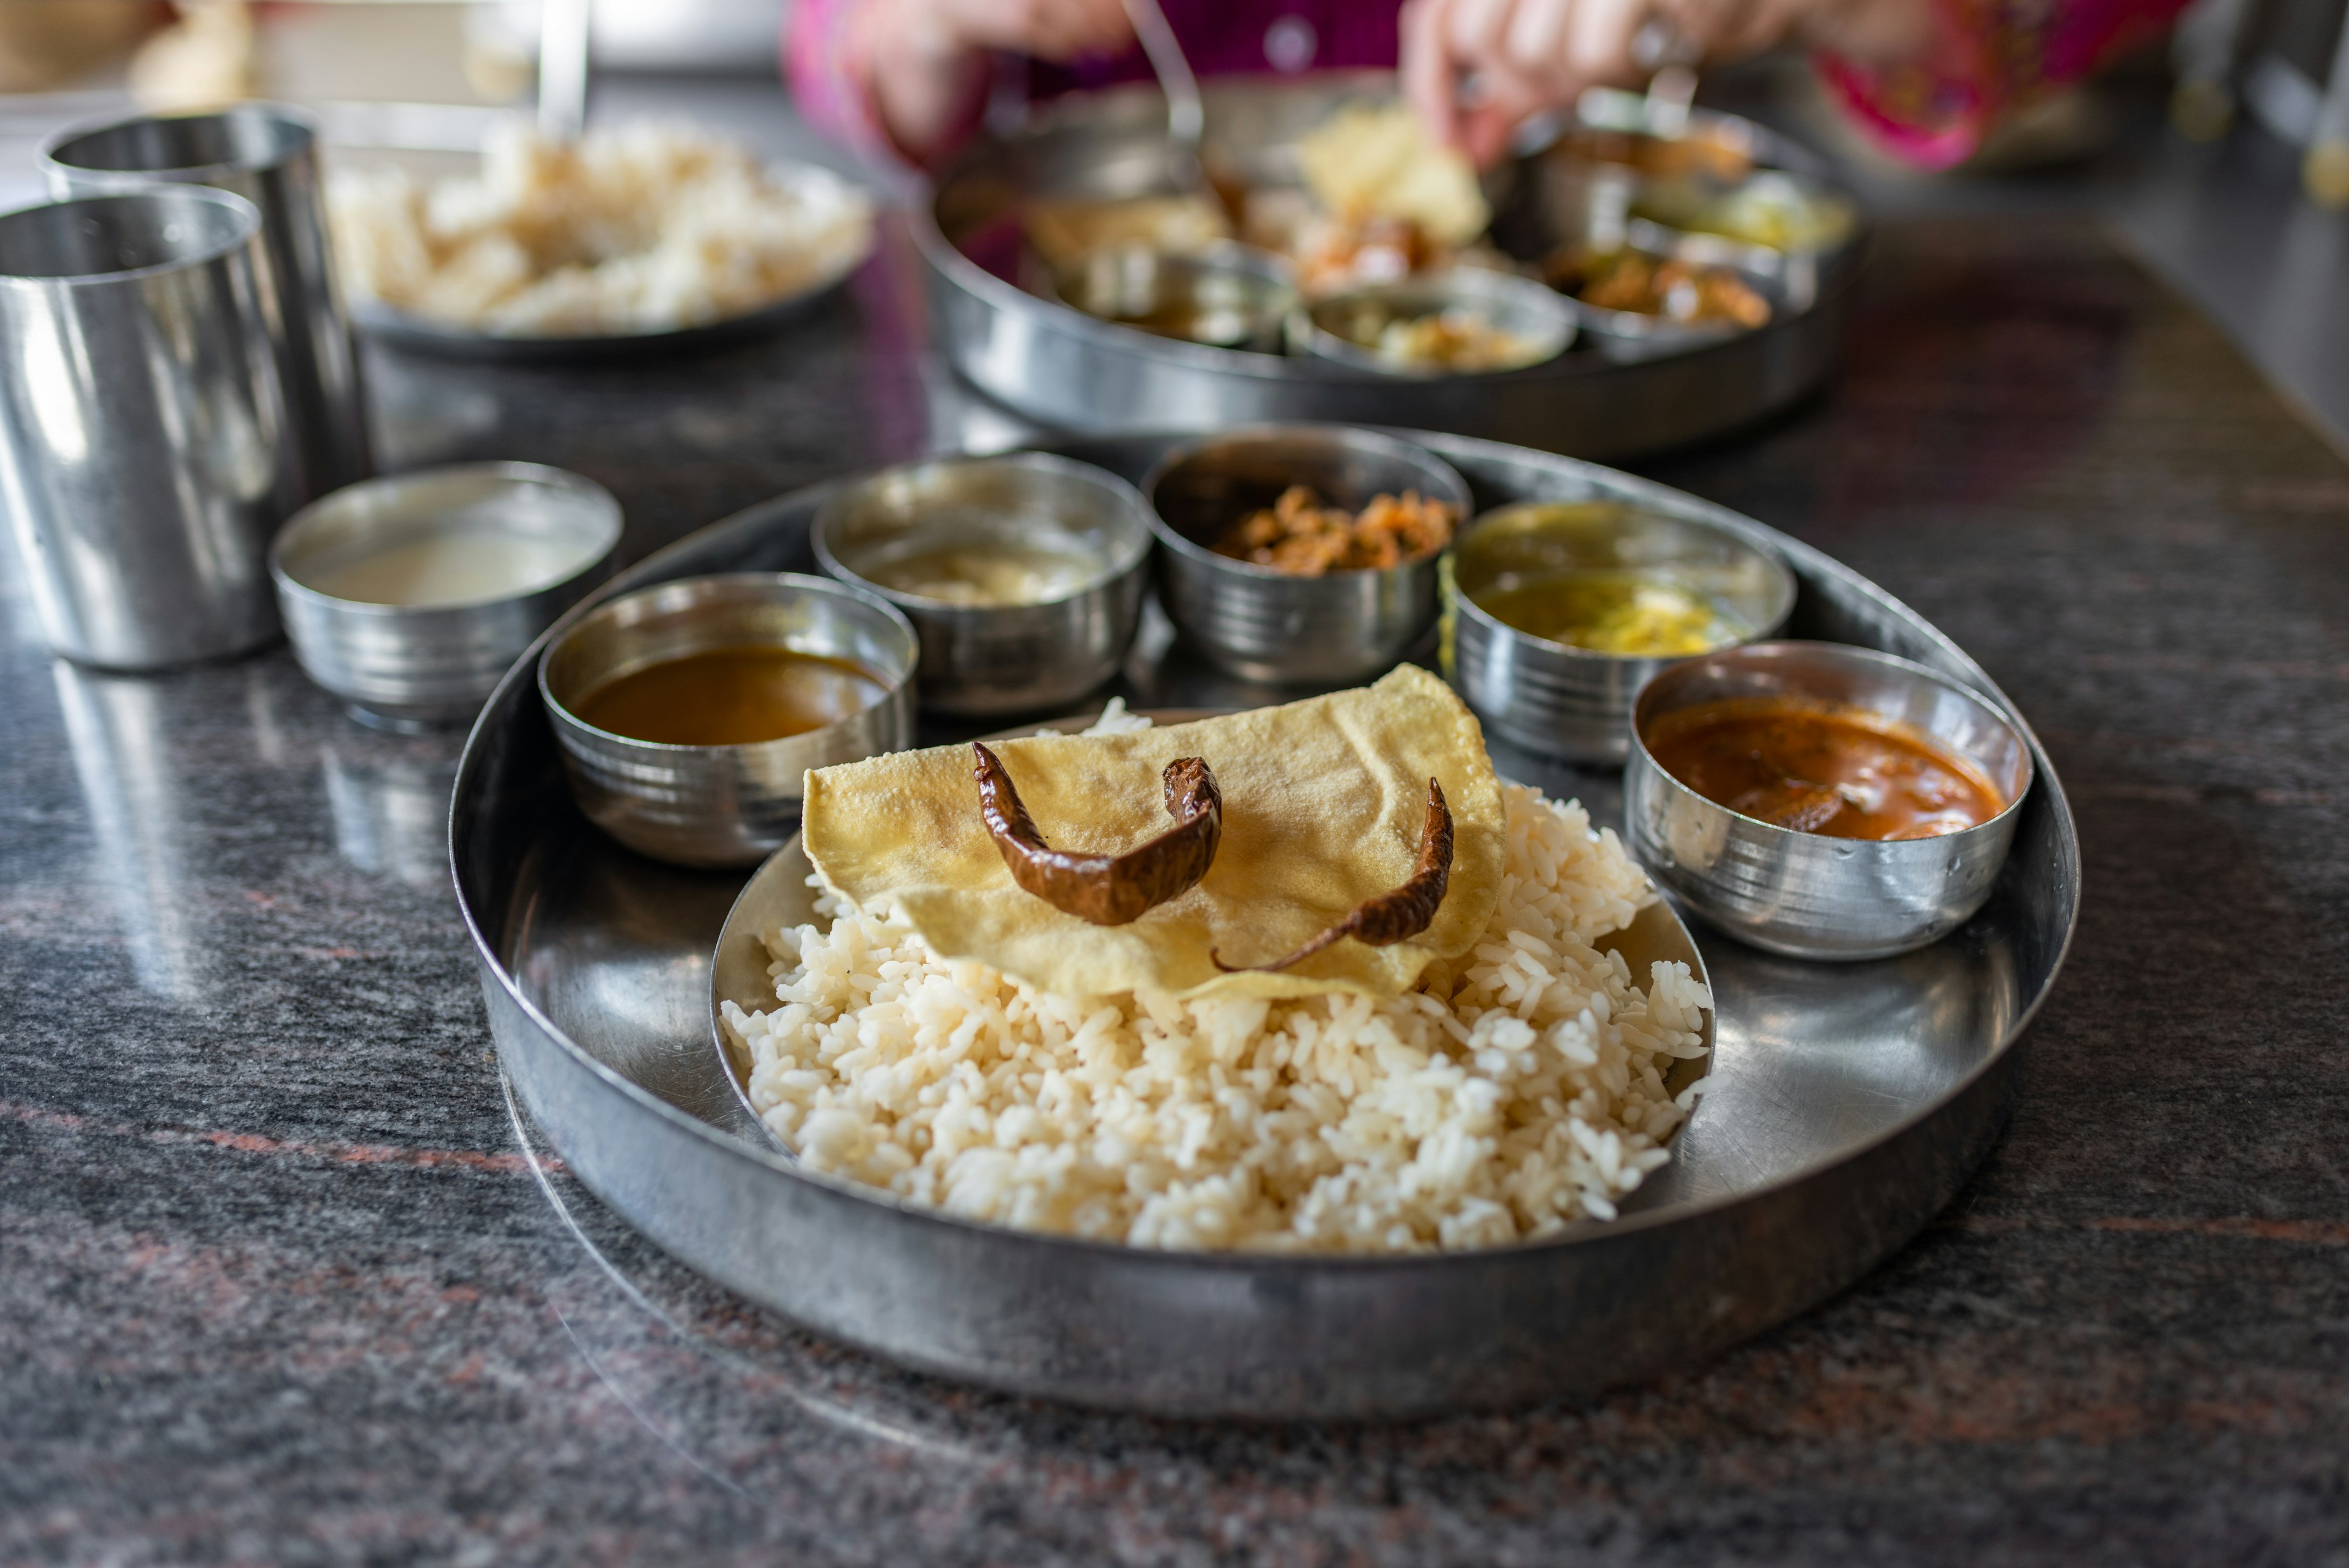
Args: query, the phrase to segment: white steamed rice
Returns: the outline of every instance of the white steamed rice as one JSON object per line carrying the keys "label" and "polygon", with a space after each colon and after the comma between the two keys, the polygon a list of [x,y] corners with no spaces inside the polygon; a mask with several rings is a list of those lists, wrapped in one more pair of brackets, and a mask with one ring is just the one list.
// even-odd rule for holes
{"label": "white steamed rice", "polygon": [[976,961],[940,960],[908,928],[823,893],[816,907],[833,924],[767,931],[779,1007],[748,1014],[728,1002],[724,1017],[753,1061],[749,1092],[767,1125],[811,1166],[968,1219],[1159,1248],[1374,1252],[1486,1246],[1540,1237],[1584,1219],[1613,1219],[1618,1201],[1670,1157],[1662,1144],[1689,1111],[1695,1086],[1674,1098],[1663,1083],[1676,1059],[1699,1056],[1707,992],[1682,963],[1656,962],[1643,989],[1620,957],[1593,948],[1656,896],[1611,831],[1594,832],[1582,807],[1506,784],[1509,839],[1498,905],[1479,944],[1461,959],[1432,965],[1414,992],[1397,998],[1177,1001],[1162,993],[1080,997],[1040,992]]}
{"label": "white steamed rice", "polygon": [[329,186],[329,214],[339,269],[353,293],[419,316],[501,335],[570,335],[647,332],[700,325],[747,312],[837,275],[862,256],[871,243],[871,203],[843,182],[812,176],[771,174],[745,147],[680,124],[645,120],[593,131],[575,143],[551,142],[520,121],[506,121],[487,138],[478,175],[424,182],[396,168],[337,170]]}

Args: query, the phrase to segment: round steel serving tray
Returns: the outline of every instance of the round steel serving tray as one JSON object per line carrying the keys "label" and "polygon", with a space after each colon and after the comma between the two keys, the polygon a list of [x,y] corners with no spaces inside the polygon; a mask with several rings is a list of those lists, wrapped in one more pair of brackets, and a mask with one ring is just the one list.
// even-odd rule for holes
{"label": "round steel serving tray", "polygon": [[[640,859],[600,836],[572,806],[533,682],[536,649],[492,696],[460,763],[450,819],[455,883],[481,965],[492,1028],[512,1093],[581,1180],[667,1251],[715,1280],[814,1329],[943,1376],[1084,1403],[1195,1415],[1381,1417],[1590,1391],[1708,1355],[1831,1294],[1897,1249],[1952,1197],[1993,1141],[2008,1105],[2013,1043],[2056,977],[2077,913],[2077,840],[2059,779],[2033,739],[2038,775],[1996,895],[1960,933],[1920,953],[1870,964],[1819,965],[1775,958],[1700,931],[1718,1006],[1711,1084],[1664,1168],[1627,1205],[1623,1219],[1537,1245],[1382,1261],[1155,1252],[1022,1234],[926,1214],[795,1168],[750,1123],[709,1040],[711,950],[744,876],[679,871]],[[1865,579],[1803,544],[1691,496],[1588,464],[1477,440],[1419,437],[1463,471],[1485,503],[1609,494],[1718,523],[1777,549],[1802,585],[1789,633],[1883,649],[1929,664],[2005,701],[1956,645]],[[704,529],[624,573],[604,593],[715,570],[808,568],[807,527],[828,486],[776,499]],[[1211,675],[1149,619],[1121,688],[1138,707],[1241,706],[1292,696]],[[1601,823],[1620,815],[1618,783],[1495,746],[1504,774],[1586,799]],[[1064,441],[1053,449],[1136,477],[1176,438],[1167,433]]]}
{"label": "round steel serving tray", "polygon": [[[978,143],[942,173],[933,201],[914,210],[911,226],[928,276],[936,337],[947,361],[988,395],[1042,424],[1085,432],[1146,428],[1212,429],[1237,422],[1326,420],[1454,431],[1588,458],[1618,460],[1709,439],[1783,408],[1819,384],[1834,366],[1866,237],[1863,226],[1826,254],[1788,259],[1781,283],[1790,305],[1766,327],[1622,363],[1587,346],[1528,369],[1484,375],[1397,377],[1335,362],[1188,344],[1098,319],[1031,293],[966,254],[976,235],[1002,237],[1026,202],[1041,195],[1107,200],[1147,192],[1164,177],[1164,100],[1146,86],[1071,96],[1009,137]],[[1294,181],[1288,149],[1341,99],[1393,94],[1392,77],[1350,73],[1296,78],[1237,78],[1206,84],[1209,162],[1268,182]],[[1692,132],[1723,134],[1752,150],[1760,163],[1812,175],[1841,194],[1816,156],[1751,121],[1701,111],[1690,119]]]}

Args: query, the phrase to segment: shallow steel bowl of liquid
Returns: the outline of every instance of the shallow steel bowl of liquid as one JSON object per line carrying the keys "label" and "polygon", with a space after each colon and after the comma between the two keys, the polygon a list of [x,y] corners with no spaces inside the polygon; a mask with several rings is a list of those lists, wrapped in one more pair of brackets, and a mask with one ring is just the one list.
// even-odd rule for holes
{"label": "shallow steel bowl of liquid", "polygon": [[1225,243],[1196,251],[1163,250],[1144,245],[1113,245],[1094,250],[1054,272],[1053,286],[1061,301],[1096,318],[1177,340],[1236,349],[1278,352],[1285,323],[1299,298],[1291,267],[1281,256],[1250,246]]}
{"label": "shallow steel bowl of liquid", "polygon": [[[2034,769],[2027,739],[1989,699],[1948,676],[1887,653],[1832,643],[1785,641],[1749,645],[1691,659],[1656,677],[1640,693],[1634,711],[1635,745],[1625,769],[1627,846],[1659,881],[1704,920],[1769,952],[1816,961],[1884,958],[1926,947],[1966,923],[1988,900],[2011,846]],[[1664,771],[1645,742],[1651,727],[1667,714],[1716,701],[1776,697],[1852,707],[1909,727],[1979,767],[2006,805],[1989,822],[1938,837],[1893,841],[1851,840],[1797,831],[1746,816],[1700,794]]]}
{"label": "shallow steel bowl of liquid", "polygon": [[1462,531],[1443,562],[1444,674],[1489,730],[1537,753],[1589,764],[1620,764],[1630,751],[1631,703],[1642,686],[1678,659],[1602,653],[1537,637],[1504,623],[1477,603],[1476,595],[1544,575],[1588,570],[1650,573],[1712,602],[1755,638],[1772,637],[1785,625],[1795,599],[1795,579],[1775,553],[1728,528],[1692,517],[1669,515],[1613,500],[1522,503],[1490,511]]}
{"label": "shallow steel bowl of liquid", "polygon": [[[815,516],[812,546],[824,572],[889,600],[911,621],[920,637],[919,698],[923,707],[944,713],[980,716],[1031,711],[1069,702],[1101,686],[1115,673],[1134,634],[1146,586],[1152,541],[1147,505],[1133,484],[1096,466],[1043,453],[937,460],[889,468],[837,491]],[[1043,603],[959,604],[896,590],[864,576],[908,555],[948,545],[995,543],[1085,556],[1099,568],[1081,587]]]}
{"label": "shallow steel bowl of liquid", "polygon": [[1377,495],[1410,493],[1451,505],[1457,520],[1474,507],[1468,485],[1451,465],[1420,446],[1374,431],[1334,426],[1257,426],[1234,430],[1176,446],[1151,470],[1143,485],[1160,546],[1162,592],[1171,618],[1214,664],[1247,679],[1287,682],[1343,682],[1370,678],[1390,667],[1426,631],[1437,610],[1438,554],[1389,567],[1301,576],[1215,553],[1214,541],[1249,513],[1271,506],[1290,485],[1310,486],[1323,504],[1358,512]]}
{"label": "shallow steel bowl of liquid", "polygon": [[[550,645],[538,668],[538,691],[560,747],[573,795],[589,819],[628,847],[660,860],[692,867],[745,866],[757,862],[787,841],[797,827],[805,771],[901,749],[910,742],[918,639],[905,617],[880,597],[841,583],[794,573],[745,573],[682,578],[616,597],[586,613]],[[813,731],[756,743],[704,746],[646,742],[605,732],[581,720],[571,707],[607,682],[657,664],[702,652],[745,647],[776,648],[856,663],[883,685],[885,697],[863,711]]]}
{"label": "shallow steel bowl of liquid", "polygon": [[[283,622],[304,672],[367,722],[398,728],[468,721],[533,640],[610,573],[622,535],[622,507],[604,487],[568,471],[526,462],[480,462],[432,468],[360,482],[332,493],[297,512],[278,534],[268,557]],[[440,537],[511,538],[539,570],[511,562],[511,574],[483,566],[480,594],[422,603],[389,603],[350,597],[349,574],[365,562]]]}
{"label": "shallow steel bowl of liquid", "polygon": [[[1575,306],[1557,292],[1530,279],[1486,268],[1463,266],[1438,273],[1345,288],[1319,297],[1291,317],[1290,346],[1312,357],[1386,374],[1417,377],[1499,373],[1530,368],[1556,358],[1572,344],[1578,326]],[[1456,311],[1519,338],[1524,351],[1514,365],[1475,370],[1390,358],[1380,352],[1380,337],[1390,324]]]}

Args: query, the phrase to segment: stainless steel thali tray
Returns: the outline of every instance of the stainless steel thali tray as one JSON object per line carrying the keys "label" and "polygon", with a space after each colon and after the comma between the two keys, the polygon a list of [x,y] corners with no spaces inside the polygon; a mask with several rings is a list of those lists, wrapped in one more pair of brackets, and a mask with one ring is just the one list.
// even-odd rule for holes
{"label": "stainless steel thali tray", "polygon": [[[913,213],[912,229],[927,274],[935,336],[947,361],[985,393],[1042,424],[1081,432],[1317,419],[1455,431],[1590,459],[1618,460],[1709,439],[1783,408],[1821,383],[1834,365],[1865,243],[1862,227],[1824,254],[1785,261],[1785,307],[1767,327],[1627,364],[1579,348],[1541,366],[1500,374],[1406,378],[1319,360],[1178,342],[1101,320],[1030,292],[967,253],[1040,195],[1109,200],[1145,193],[1164,178],[1164,101],[1151,88],[1072,95],[1009,138],[979,143],[942,174],[932,201]],[[1241,78],[1206,84],[1209,162],[1268,183],[1294,181],[1288,149],[1341,100],[1393,90],[1389,76],[1341,74],[1299,78]],[[1750,149],[1757,162],[1832,183],[1816,156],[1750,121],[1702,111],[1690,118],[1691,133],[1718,136]]]}
{"label": "stainless steel thali tray", "polygon": [[[1089,1404],[1190,1415],[1371,1418],[1583,1393],[1703,1357],[1822,1300],[1897,1250],[1952,1197],[1993,1141],[2008,1106],[2013,1044],[2056,977],[2077,913],[2078,846],[2060,781],[2033,741],[2038,776],[1996,895],[1951,939],[1904,959],[1831,967],[1774,958],[1699,928],[1718,1006],[1711,1085],[1663,1168],[1627,1205],[1623,1219],[1545,1243],[1468,1253],[1373,1261],[1154,1252],[1011,1232],[904,1209],[865,1190],[802,1172],[775,1153],[742,1109],[708,1036],[712,946],[745,876],[679,871],[640,859],[600,836],[572,806],[531,677],[533,652],[493,694],[464,752],[451,807],[451,862],[504,1072],[520,1104],[583,1182],[666,1251],[719,1282],[818,1331],[947,1377]],[[1789,634],[1882,648],[1947,671],[2004,702],[1976,664],[1915,613],[1819,552],[1697,499],[1592,465],[1473,439],[1420,438],[1465,473],[1483,503],[1608,494],[1725,524],[1778,549],[1802,584]],[[605,592],[715,570],[809,568],[808,524],[828,486],[773,500],[700,531],[623,574]],[[1207,674],[1161,627],[1147,627],[1118,689],[1137,707],[1243,706],[1293,696]],[[1601,823],[1620,816],[1616,781],[1495,747],[1503,773],[1585,800]],[[1137,477],[1175,438],[1165,434],[1068,441],[1051,449]]]}

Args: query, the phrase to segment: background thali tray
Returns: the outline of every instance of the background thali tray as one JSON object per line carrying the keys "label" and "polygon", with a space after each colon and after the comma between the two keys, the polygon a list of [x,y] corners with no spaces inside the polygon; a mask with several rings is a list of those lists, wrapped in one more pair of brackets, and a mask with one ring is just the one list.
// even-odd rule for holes
{"label": "background thali tray", "polygon": [[[1693,443],[1755,421],[1816,388],[1834,367],[1868,237],[1864,220],[1830,250],[1785,261],[1785,306],[1767,327],[1632,362],[1614,361],[1583,345],[1545,364],[1498,374],[1398,377],[1323,360],[1180,342],[1099,319],[1028,291],[967,254],[1039,198],[1114,200],[1151,192],[1163,178],[1165,105],[1154,88],[1133,87],[1069,95],[1007,137],[978,142],[942,171],[931,200],[914,208],[911,226],[927,278],[934,334],[947,362],[986,394],[1043,426],[1078,431],[1214,427],[1235,422],[1328,421],[1456,431],[1591,459],[1619,460]],[[1204,84],[1209,166],[1267,186],[1297,183],[1293,145],[1343,102],[1394,96],[1392,73],[1227,78]],[[1747,148],[1759,164],[1804,175],[1848,198],[1816,155],[1753,121],[1699,110],[1686,129]],[[1517,200],[1506,187],[1538,188],[1523,161],[1502,165],[1496,230],[1509,225]],[[1599,98],[1619,109],[1645,100],[1619,93]]]}
{"label": "background thali tray", "polygon": [[[1188,1415],[1373,1418],[1586,1392],[1708,1355],[1831,1294],[1898,1248],[1951,1199],[1992,1144],[2007,1109],[2013,1044],[2059,971],[2077,912],[2078,844],[2061,782],[2033,739],[2038,777],[1995,897],[1960,933],[1922,952],[1870,964],[1826,966],[1770,957],[1696,926],[1718,1002],[1712,1083],[1664,1168],[1626,1204],[1623,1219],[1547,1242],[1477,1252],[1377,1260],[1155,1252],[1027,1235],[902,1208],[867,1189],[799,1171],[750,1126],[709,1039],[709,956],[745,873],[687,873],[641,859],[602,837],[572,806],[534,687],[535,649],[501,683],[466,745],[451,806],[451,862],[509,1090],[580,1180],[665,1250],[713,1279],[820,1332],[948,1377],[1081,1403]],[[1587,463],[1468,438],[1415,435],[1469,478],[1480,503],[1609,494],[1732,526],[1780,550],[1801,582],[1789,635],[1853,642],[1916,659],[2005,700],[1957,645],[1874,585],[1806,545],[1693,497]],[[765,503],[692,535],[616,577],[605,593],[707,571],[812,568],[806,528],[828,485]],[[1292,696],[1209,673],[1158,625],[1147,626],[1119,688],[1136,707],[1243,706]],[[1616,780],[1494,747],[1503,774],[1586,800],[1601,824],[1620,817]],[[1057,441],[1049,448],[1137,477],[1176,437],[1166,434]]]}

